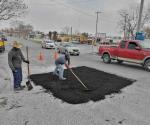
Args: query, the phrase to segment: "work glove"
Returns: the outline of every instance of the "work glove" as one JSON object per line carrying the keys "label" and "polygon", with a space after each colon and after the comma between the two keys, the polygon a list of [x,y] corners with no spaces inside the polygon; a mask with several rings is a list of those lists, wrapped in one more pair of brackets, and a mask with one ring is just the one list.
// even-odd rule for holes
{"label": "work glove", "polygon": [[24,62],[28,64],[30,63],[29,60],[25,60]]}

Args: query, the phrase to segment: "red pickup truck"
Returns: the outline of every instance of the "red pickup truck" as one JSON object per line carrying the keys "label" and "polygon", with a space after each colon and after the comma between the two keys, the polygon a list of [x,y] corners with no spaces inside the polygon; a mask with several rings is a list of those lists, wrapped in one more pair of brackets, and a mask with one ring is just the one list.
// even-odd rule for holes
{"label": "red pickup truck", "polygon": [[118,45],[100,45],[99,49],[99,53],[102,58],[104,63],[110,63],[112,59],[113,60],[117,60],[119,62],[117,63],[122,63],[123,61],[135,63],[140,64],[147,70],[150,71],[150,40],[148,39],[147,39],[143,41],[131,40],[125,40],[121,41]]}

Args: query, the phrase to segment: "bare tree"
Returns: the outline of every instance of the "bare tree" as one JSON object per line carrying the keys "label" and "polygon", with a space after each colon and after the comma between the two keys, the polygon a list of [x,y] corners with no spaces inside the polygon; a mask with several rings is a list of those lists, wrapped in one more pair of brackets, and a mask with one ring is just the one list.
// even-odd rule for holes
{"label": "bare tree", "polygon": [[[129,8],[125,10],[123,9],[119,11],[120,19],[118,23],[119,29],[120,27],[121,32],[125,31],[126,33],[127,38],[133,37],[136,31],[138,23],[139,9],[139,5],[135,4],[136,5],[132,6]],[[149,9],[143,11],[141,25],[141,29],[143,29],[144,25],[150,21],[150,17],[149,12],[150,14],[150,8],[147,8]]]}
{"label": "bare tree", "polygon": [[57,36],[58,34],[55,30],[53,33],[53,40],[56,41],[57,41]]}
{"label": "bare tree", "polygon": [[33,31],[33,26],[29,24],[25,24],[27,25],[24,25],[24,29],[23,34],[24,34],[24,38],[27,38],[29,34]]}
{"label": "bare tree", "polygon": [[66,28],[65,26],[61,32],[61,34],[63,34],[68,35],[70,30],[70,27],[66,26]]}
{"label": "bare tree", "polygon": [[144,30],[146,33],[146,37],[149,38],[150,38],[150,27],[145,27]]}
{"label": "bare tree", "polygon": [[22,37],[26,38],[27,37],[29,33],[33,31],[33,26],[29,24],[24,24],[24,22],[22,21],[15,21],[11,22],[11,25],[13,28],[14,33],[20,37]]}
{"label": "bare tree", "polygon": [[49,38],[50,40],[52,37],[52,32],[50,30],[48,34]]}
{"label": "bare tree", "polygon": [[12,18],[17,17],[26,12],[27,8],[26,3],[25,5],[24,0],[0,0],[0,20],[8,20]]}
{"label": "bare tree", "polygon": [[84,32],[80,34],[86,37],[90,36],[89,35],[88,33]]}
{"label": "bare tree", "polygon": [[75,30],[74,34],[77,35],[81,34],[80,33],[80,31],[79,30]]}

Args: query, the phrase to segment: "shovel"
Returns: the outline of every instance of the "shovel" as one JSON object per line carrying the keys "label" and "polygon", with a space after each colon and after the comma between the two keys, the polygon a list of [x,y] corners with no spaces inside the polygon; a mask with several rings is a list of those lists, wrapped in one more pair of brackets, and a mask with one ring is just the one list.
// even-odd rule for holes
{"label": "shovel", "polygon": [[[29,91],[30,90],[33,88],[33,87],[30,80],[30,68],[28,63],[27,65],[28,75],[27,79],[28,77],[28,82],[27,80],[26,85]],[[27,58],[27,60],[29,60],[28,53],[28,45],[26,48]]]}

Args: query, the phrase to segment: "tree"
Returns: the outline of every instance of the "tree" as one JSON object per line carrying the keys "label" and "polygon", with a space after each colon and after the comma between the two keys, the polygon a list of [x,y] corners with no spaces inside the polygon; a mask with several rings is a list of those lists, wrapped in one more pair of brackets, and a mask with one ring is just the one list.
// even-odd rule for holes
{"label": "tree", "polygon": [[150,27],[146,27],[145,29],[144,27],[144,31],[146,32],[146,37],[149,38],[150,38]]}
{"label": "tree", "polygon": [[19,35],[17,36],[26,38],[30,32],[31,33],[33,30],[33,26],[29,24],[24,24],[24,22],[22,21],[13,21],[11,24],[16,35]]}
{"label": "tree", "polygon": [[66,26],[66,28],[65,26],[61,32],[61,34],[68,35],[70,30],[70,27]]}
{"label": "tree", "polygon": [[52,32],[50,30],[48,35],[49,37],[50,40],[52,37]]}
{"label": "tree", "polygon": [[79,30],[75,30],[74,34],[77,35],[81,34],[80,33],[80,31]]}
{"label": "tree", "polygon": [[53,33],[53,40],[57,41],[57,32],[55,30]]}
{"label": "tree", "polygon": [[88,33],[85,32],[81,34],[84,36],[87,37],[89,36]]}
{"label": "tree", "polygon": [[25,28],[25,26],[23,25],[25,25],[23,21],[13,21],[11,25],[12,25],[13,28],[14,26],[15,33],[17,36],[22,37],[23,37],[23,32]]}
{"label": "tree", "polygon": [[27,8],[27,7],[23,0],[0,0],[0,20],[8,20],[15,17],[19,17],[21,15],[26,12]]}
{"label": "tree", "polygon": [[[136,31],[138,23],[139,10],[139,6],[138,4],[134,4],[134,5],[130,7],[127,9],[123,9],[119,10],[120,19],[118,23],[119,27],[121,31],[121,32],[125,32],[127,38],[133,37]],[[150,17],[149,12],[150,14],[150,8],[146,9],[143,11],[141,25],[141,29],[143,29],[144,25],[150,21]]]}

